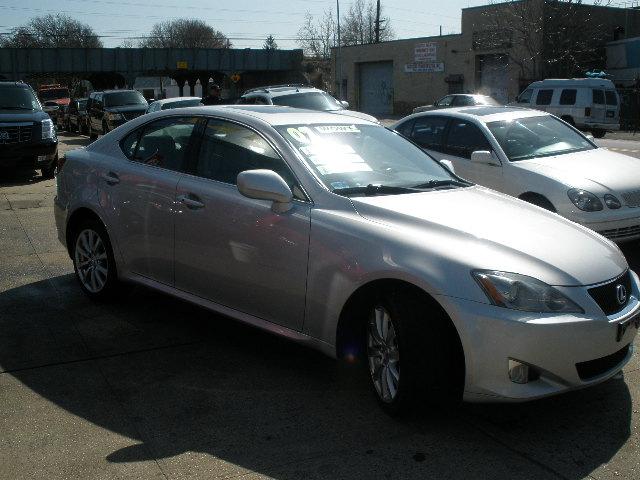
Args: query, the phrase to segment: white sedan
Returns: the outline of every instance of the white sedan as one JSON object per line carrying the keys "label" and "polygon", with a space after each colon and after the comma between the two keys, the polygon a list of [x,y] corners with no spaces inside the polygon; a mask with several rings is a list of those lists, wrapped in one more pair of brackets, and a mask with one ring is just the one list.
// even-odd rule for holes
{"label": "white sedan", "polygon": [[617,242],[640,239],[640,160],[598,147],[591,139],[561,120],[545,112],[511,107],[484,107],[455,108],[444,111],[425,112],[406,117],[393,125],[393,129],[410,138],[437,159],[449,161],[459,176],[471,181],[519,198],[554,212],[585,226]]}

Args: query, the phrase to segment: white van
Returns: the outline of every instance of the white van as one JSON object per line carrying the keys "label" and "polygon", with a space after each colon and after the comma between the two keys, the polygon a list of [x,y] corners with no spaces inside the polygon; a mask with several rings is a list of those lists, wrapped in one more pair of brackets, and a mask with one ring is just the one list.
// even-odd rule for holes
{"label": "white van", "polygon": [[511,105],[531,108],[545,111],[555,115],[581,130],[591,131],[594,137],[599,138],[603,137],[607,131],[619,130],[619,98],[612,81],[604,79],[581,78],[577,79],[549,79],[531,83],[516,99]]}

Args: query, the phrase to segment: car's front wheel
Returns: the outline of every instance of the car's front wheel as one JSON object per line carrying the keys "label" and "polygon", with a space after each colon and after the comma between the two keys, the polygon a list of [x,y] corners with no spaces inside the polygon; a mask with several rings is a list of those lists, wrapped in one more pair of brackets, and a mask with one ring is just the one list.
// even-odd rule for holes
{"label": "car's front wheel", "polygon": [[118,281],[116,267],[111,244],[106,230],[101,223],[96,220],[91,219],[80,224],[75,230],[72,242],[72,257],[75,273],[83,291],[90,297],[97,300],[105,300],[113,296],[118,286]]}
{"label": "car's front wheel", "polygon": [[606,135],[606,131],[602,129],[595,129],[591,131],[594,137],[599,139],[604,137]]}

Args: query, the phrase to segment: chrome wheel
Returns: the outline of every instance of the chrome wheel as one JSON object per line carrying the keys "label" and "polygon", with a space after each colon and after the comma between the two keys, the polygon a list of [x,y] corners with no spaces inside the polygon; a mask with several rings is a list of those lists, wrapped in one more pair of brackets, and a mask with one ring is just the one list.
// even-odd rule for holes
{"label": "chrome wheel", "polygon": [[105,246],[102,239],[98,233],[91,229],[86,229],[81,231],[76,240],[74,257],[77,273],[80,280],[85,289],[91,293],[98,293],[105,287],[108,276],[108,258]]}
{"label": "chrome wheel", "polygon": [[370,316],[367,331],[367,343],[368,363],[372,381],[380,399],[385,402],[389,403],[393,401],[397,395],[400,376],[400,359],[396,333],[389,312],[383,306],[376,306]]}

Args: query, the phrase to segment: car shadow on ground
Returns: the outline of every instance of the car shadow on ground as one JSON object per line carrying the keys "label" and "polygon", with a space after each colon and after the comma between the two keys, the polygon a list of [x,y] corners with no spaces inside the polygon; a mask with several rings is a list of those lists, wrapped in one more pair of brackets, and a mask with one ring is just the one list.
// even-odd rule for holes
{"label": "car shadow on ground", "polygon": [[88,136],[82,136],[78,133],[62,132],[58,132],[57,134],[59,138],[63,141],[65,146],[78,147],[90,145],[91,141]]}
{"label": "car shadow on ground", "polygon": [[30,169],[32,170],[21,170],[17,171],[9,170],[0,170],[0,187],[33,185],[40,182],[46,180],[41,174],[40,170]]}
{"label": "car shadow on ground", "polygon": [[[581,479],[610,460],[630,437],[632,402],[626,383],[614,379],[596,387],[537,402],[518,405],[466,405],[450,410],[427,407],[405,419],[392,419],[381,412],[369,390],[366,376],[360,368],[338,363],[318,353],[186,303],[139,287],[128,288],[120,300],[107,305],[96,305],[83,296],[72,275],[64,275],[0,292],[0,370],[62,409],[82,419],[132,439],[133,444],[106,454],[107,461],[121,464],[160,458],[166,471],[209,471],[221,476],[230,464],[279,479],[332,478],[556,478]],[[42,436],[48,435],[48,425],[41,425]]]}

